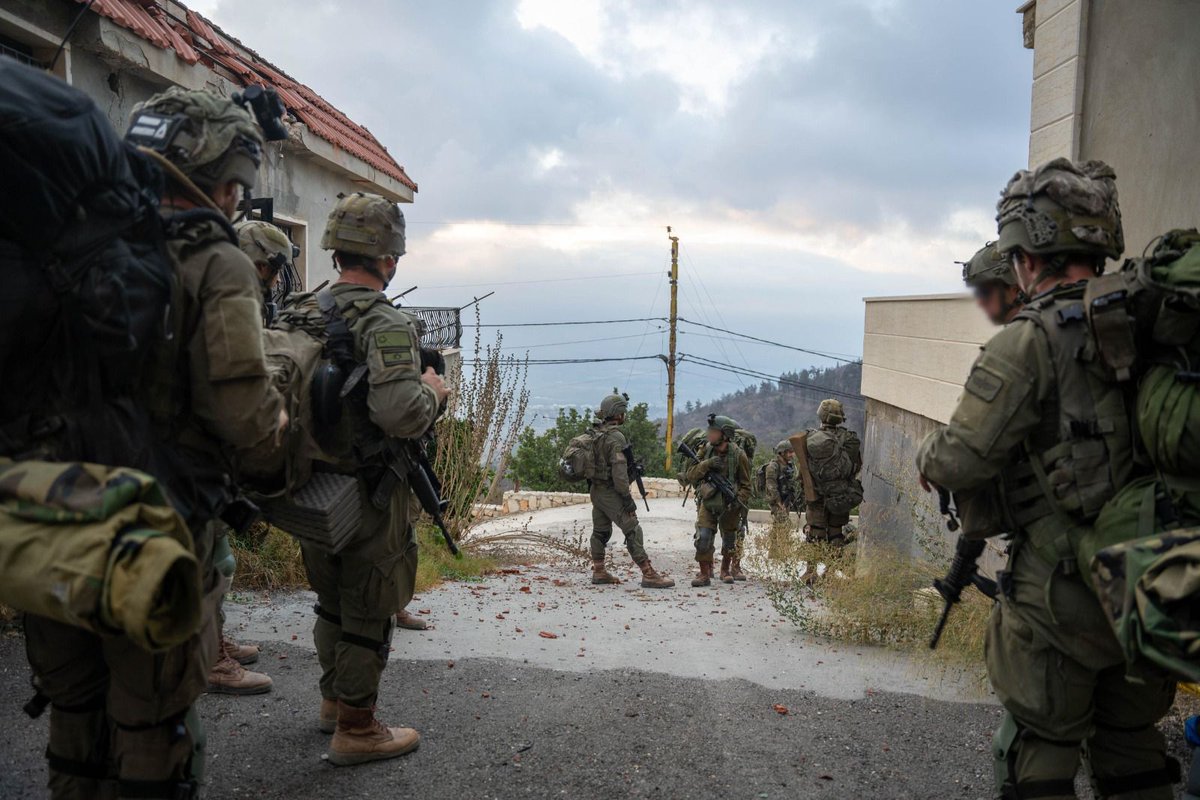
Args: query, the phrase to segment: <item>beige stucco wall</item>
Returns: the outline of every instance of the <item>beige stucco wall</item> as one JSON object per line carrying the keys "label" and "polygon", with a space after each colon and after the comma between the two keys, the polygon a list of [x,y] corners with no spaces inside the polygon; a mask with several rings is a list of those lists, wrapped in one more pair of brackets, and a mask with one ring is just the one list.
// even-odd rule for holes
{"label": "beige stucco wall", "polygon": [[865,298],[862,392],[865,396],[939,422],[948,421],[970,367],[981,346],[995,331],[967,294],[936,295]]}

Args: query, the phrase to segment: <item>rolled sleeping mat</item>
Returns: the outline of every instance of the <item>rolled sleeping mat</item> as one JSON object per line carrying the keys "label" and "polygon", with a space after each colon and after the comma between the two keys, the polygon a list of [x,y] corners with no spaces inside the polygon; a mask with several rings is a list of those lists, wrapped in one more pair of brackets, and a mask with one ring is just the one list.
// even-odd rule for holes
{"label": "rolled sleeping mat", "polygon": [[202,579],[189,530],[153,478],[135,470],[91,464],[0,460],[0,602],[26,612],[103,634],[122,633],[148,651],[161,651],[186,641],[201,628]]}

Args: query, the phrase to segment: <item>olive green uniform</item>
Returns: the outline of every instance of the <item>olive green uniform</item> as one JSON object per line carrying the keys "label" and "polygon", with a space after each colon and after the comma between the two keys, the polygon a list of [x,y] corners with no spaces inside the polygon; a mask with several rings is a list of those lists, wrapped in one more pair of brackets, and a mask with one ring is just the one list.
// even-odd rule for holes
{"label": "olive green uniform", "polygon": [[225,498],[226,455],[275,435],[282,399],[269,383],[263,358],[258,281],[251,263],[215,222],[199,222],[174,231],[167,245],[176,267],[174,335],[159,347],[159,367],[150,369],[147,404],[157,405],[162,437],[187,464],[188,482],[167,481],[175,504],[185,511],[205,579],[203,627],[189,643],[154,655],[121,636],[105,637],[38,617],[26,616],[27,652],[41,691],[52,702],[48,753],[52,796],[59,798],[115,797],[112,776],[120,778],[123,794],[140,788],[167,797],[201,771],[203,739],[191,706],[204,689],[217,646],[215,614],[224,583],[212,568],[213,516]]}
{"label": "olive green uniform", "polygon": [[[321,669],[320,688],[322,697],[360,708],[373,706],[389,651],[395,615],[413,596],[418,549],[410,516],[411,492],[407,481],[398,481],[384,509],[371,502],[382,469],[359,461],[345,441],[340,451],[345,471],[358,473],[362,524],[352,542],[335,555],[307,542],[301,544],[309,580],[318,598],[318,618],[313,629]],[[417,331],[412,317],[393,307],[382,293],[358,284],[336,283],[330,290],[354,340],[355,358],[368,367],[365,403],[346,402],[346,411],[356,440],[383,436],[410,440],[424,435],[433,424],[440,410],[435,391],[421,382]],[[322,320],[315,294],[299,295],[283,317],[299,314]]]}
{"label": "olive green uniform", "polygon": [[637,505],[630,488],[631,482],[630,467],[623,451],[629,445],[617,422],[610,420],[594,424],[594,438],[595,476],[591,482],[590,493],[592,508],[593,530],[590,541],[590,551],[593,561],[605,559],[606,549],[611,537],[614,524],[623,532],[627,549],[634,562],[640,565],[647,559],[643,541],[643,534],[637,514]]}
{"label": "olive green uniform", "polygon": [[[697,489],[698,513],[694,540],[697,563],[712,563],[715,551],[715,537],[718,530],[722,534],[722,556],[739,556],[739,536],[744,508],[749,501],[751,493],[750,463],[744,452],[733,442],[728,442],[726,452],[719,455],[710,443],[698,454],[702,459],[686,471],[686,480]],[[726,475],[736,492],[738,503],[727,505],[719,493],[703,480],[711,472]]]}
{"label": "olive green uniform", "polygon": [[781,456],[777,456],[765,465],[765,485],[764,494],[774,521],[781,524],[790,524],[790,515],[791,507],[794,501],[795,469],[793,465],[785,461]]}
{"label": "olive green uniform", "polygon": [[[827,510],[821,495],[821,484],[817,481],[816,488],[817,499],[809,503],[806,508],[806,538],[810,541],[839,541],[843,536],[842,528],[850,521],[850,513],[835,513]],[[862,467],[861,444],[856,433],[840,425],[822,424],[819,429],[834,436],[845,453],[849,454],[853,467],[853,476],[857,477]]]}
{"label": "olive green uniform", "polygon": [[1013,322],[989,341],[977,360],[949,425],[925,438],[918,455],[918,470],[930,481],[955,491],[979,489],[1001,479],[1006,513],[1016,531],[1006,572],[1001,574],[1002,596],[993,613],[985,643],[989,678],[1010,716],[994,740],[998,783],[1007,782],[1005,797],[1074,797],[1072,785],[1083,745],[1101,795],[1128,798],[1169,798],[1164,743],[1154,724],[1171,705],[1174,684],[1154,677],[1137,684],[1126,680],[1123,654],[1096,598],[1080,577],[1070,544],[1094,518],[1103,502],[1128,481],[1133,463],[1128,418],[1117,387],[1098,378],[1095,351],[1082,316],[1083,283],[1056,289],[1035,299]]}

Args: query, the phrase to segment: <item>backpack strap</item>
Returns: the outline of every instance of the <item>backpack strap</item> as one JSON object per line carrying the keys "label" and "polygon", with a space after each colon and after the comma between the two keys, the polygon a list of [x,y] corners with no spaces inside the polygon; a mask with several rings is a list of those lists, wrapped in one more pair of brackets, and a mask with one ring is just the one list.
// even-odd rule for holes
{"label": "backpack strap", "polygon": [[1134,336],[1134,320],[1129,311],[1130,290],[1126,274],[1121,272],[1102,275],[1087,282],[1083,301],[1089,323],[1094,335],[1101,360],[1112,372],[1117,381],[1125,382],[1130,379],[1137,357],[1137,348]]}

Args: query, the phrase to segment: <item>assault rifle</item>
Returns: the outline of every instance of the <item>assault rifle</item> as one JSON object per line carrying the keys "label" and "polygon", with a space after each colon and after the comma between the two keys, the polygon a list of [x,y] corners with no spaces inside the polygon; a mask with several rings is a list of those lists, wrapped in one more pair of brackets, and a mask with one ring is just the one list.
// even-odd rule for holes
{"label": "assault rifle", "polygon": [[[443,515],[449,503],[440,497],[441,485],[427,457],[422,442],[417,440],[388,438],[385,445],[385,459],[387,467],[397,481],[407,479],[409,485],[424,511],[428,514],[441,533],[450,552],[456,557],[461,557],[458,547],[447,527]],[[395,480],[381,480],[372,499],[377,508],[384,508],[390,500],[390,495],[395,486]]]}
{"label": "assault rifle", "polygon": [[[968,586],[973,585],[989,598],[995,599],[997,595],[996,582],[979,574],[977,561],[986,547],[985,539],[969,539],[959,534],[952,563],[945,577],[934,580],[933,587],[943,598],[944,606],[930,641],[930,649],[936,649],[952,608],[961,600],[962,593]],[[940,510],[946,520],[947,528],[952,532],[959,530],[959,523],[950,504],[950,492],[942,487],[938,487]]]}
{"label": "assault rifle", "polygon": [[[710,484],[723,498],[727,507],[745,506],[738,498],[737,492],[727,476],[709,471],[701,481]],[[684,442],[680,442],[677,448],[678,452],[698,464],[702,459]]]}
{"label": "assault rifle", "polygon": [[650,510],[648,503],[648,494],[644,486],[643,478],[644,472],[644,465],[634,459],[632,444],[627,444],[623,451],[626,462],[628,473],[633,479],[644,502],[648,514]]}

